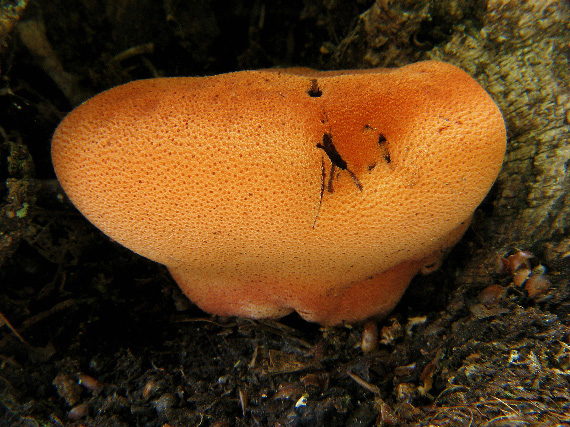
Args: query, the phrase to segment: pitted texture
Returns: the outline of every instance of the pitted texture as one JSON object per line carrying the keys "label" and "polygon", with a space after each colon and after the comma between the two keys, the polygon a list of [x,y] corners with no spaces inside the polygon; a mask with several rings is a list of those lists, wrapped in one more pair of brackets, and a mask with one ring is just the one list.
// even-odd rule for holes
{"label": "pitted texture", "polygon": [[296,309],[306,319],[329,325],[388,313],[398,301],[413,276],[422,268],[435,262],[461,237],[473,212],[496,178],[505,149],[505,130],[500,112],[485,91],[461,69],[439,62],[424,62],[393,70],[330,72],[296,69],[239,72],[203,78],[171,78],[136,81],[102,93],[71,112],[55,132],[52,151],[56,173],[70,199],[86,217],[110,237],[143,256],[167,265],[182,289],[197,304],[211,313],[257,317],[278,317]]}

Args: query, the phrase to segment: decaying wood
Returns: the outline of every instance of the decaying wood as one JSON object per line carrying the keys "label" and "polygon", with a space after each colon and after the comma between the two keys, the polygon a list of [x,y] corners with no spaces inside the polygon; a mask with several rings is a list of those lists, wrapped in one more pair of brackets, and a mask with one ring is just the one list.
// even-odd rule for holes
{"label": "decaying wood", "polygon": [[567,31],[570,11],[567,3],[555,1],[540,1],[512,2],[494,0],[489,2],[484,28],[474,35],[457,35],[445,46],[430,53],[430,57],[449,61],[471,72],[490,93],[503,111],[508,131],[508,149],[503,168],[498,178],[493,199],[493,208],[487,217],[475,225],[483,240],[485,246],[471,261],[462,280],[488,283],[488,271],[493,269],[495,257],[493,252],[501,254],[514,248],[523,248],[536,252],[551,269],[570,271],[570,239],[567,232],[570,222],[568,192],[570,185],[568,170],[570,162],[570,75]]}

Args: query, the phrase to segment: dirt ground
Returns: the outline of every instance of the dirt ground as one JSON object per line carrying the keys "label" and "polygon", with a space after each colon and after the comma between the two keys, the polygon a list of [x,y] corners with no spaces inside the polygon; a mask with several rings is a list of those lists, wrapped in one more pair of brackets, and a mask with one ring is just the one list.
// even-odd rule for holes
{"label": "dirt ground", "polygon": [[[293,314],[277,322],[213,317],[199,310],[184,297],[164,267],[140,257],[110,240],[84,219],[63,196],[50,163],[49,149],[52,132],[66,113],[87,98],[110,87],[138,78],[203,75],[275,66],[306,66],[323,69],[393,66],[434,57],[469,67],[466,59],[450,47],[471,37],[481,42],[483,33],[509,8],[496,1],[428,1],[314,0],[236,1],[206,0],[22,1],[0,0],[0,173],[3,181],[0,231],[0,424],[14,426],[476,426],[570,426],[570,316],[567,168],[560,173],[552,197],[558,201],[541,215],[518,215],[546,205],[549,195],[517,201],[518,190],[508,193],[511,162],[475,215],[474,223],[437,272],[416,278],[393,314],[382,321],[324,329]],[[513,111],[489,76],[473,71],[503,109],[509,130],[509,156],[515,156],[523,137]],[[561,112],[545,109],[567,144],[570,98],[562,93]],[[558,26],[567,25],[560,10],[542,16],[556,45]],[[536,160],[546,149],[531,155],[533,182],[548,172],[548,156]],[[550,159],[561,158],[563,145],[551,145]],[[557,50],[567,61],[570,43],[566,38]],[[539,144],[540,136],[529,131],[523,134]]]}

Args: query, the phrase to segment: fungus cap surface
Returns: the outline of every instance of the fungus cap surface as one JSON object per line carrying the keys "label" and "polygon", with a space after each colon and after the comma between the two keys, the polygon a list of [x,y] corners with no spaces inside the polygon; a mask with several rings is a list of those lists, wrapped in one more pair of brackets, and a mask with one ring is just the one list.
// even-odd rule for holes
{"label": "fungus cap surface", "polygon": [[57,176],[71,201],[94,224],[110,237],[141,255],[166,265],[185,293],[202,308],[212,313],[253,317],[278,317],[295,310],[307,319],[329,325],[386,314],[396,304],[413,276],[421,269],[438,261],[444,252],[461,237],[475,208],[482,201],[499,172],[505,148],[505,128],[500,112],[486,92],[464,71],[446,63],[427,61],[397,69],[327,72],[299,69],[247,71],[200,78],[165,78],[137,81],[103,92],[72,111],[58,128],[53,138],[52,155]]}

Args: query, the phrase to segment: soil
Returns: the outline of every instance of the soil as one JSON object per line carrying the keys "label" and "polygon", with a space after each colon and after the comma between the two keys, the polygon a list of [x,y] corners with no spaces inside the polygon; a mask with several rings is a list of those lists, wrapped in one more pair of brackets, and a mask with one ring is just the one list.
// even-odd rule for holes
{"label": "soil", "polygon": [[[535,169],[524,171],[530,190],[519,196],[512,159],[529,139],[539,144],[545,128],[534,124],[524,133],[516,119],[519,108],[494,89],[497,82],[477,69],[471,70],[498,101],[510,130],[506,170],[475,216],[474,224],[437,272],[416,278],[393,313],[382,321],[324,329],[293,314],[277,321],[214,317],[200,311],[184,297],[164,267],[146,260],[113,242],[85,220],[65,198],[55,179],[49,156],[50,136],[66,112],[88,97],[110,87],[142,77],[202,75],[275,66],[306,66],[323,69],[398,65],[432,57],[471,67],[457,46],[471,36],[486,55],[502,50],[485,45],[481,34],[496,23],[506,25],[500,14],[513,11],[495,1],[393,2],[311,0],[209,1],[154,0],[62,1],[0,1],[0,163],[3,182],[0,235],[0,424],[15,426],[463,426],[570,426],[570,314],[567,172],[542,153],[569,162],[563,148],[568,139],[568,98],[561,94],[560,109],[543,109],[544,117],[560,121],[547,146],[527,155]],[[558,6],[538,18],[552,20],[541,35],[557,42],[568,6]],[[533,195],[539,181],[550,173],[559,177],[548,194]],[[526,1],[522,4],[519,14],[539,13]],[[528,48],[520,30],[512,45]],[[558,52],[568,60],[568,39],[564,39]],[[551,63],[552,75],[566,77]],[[508,90],[516,83],[503,79]]]}

